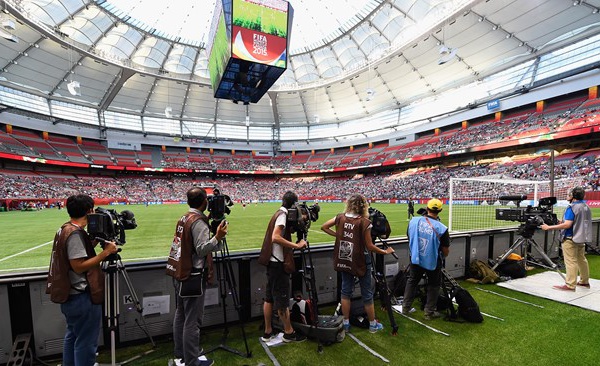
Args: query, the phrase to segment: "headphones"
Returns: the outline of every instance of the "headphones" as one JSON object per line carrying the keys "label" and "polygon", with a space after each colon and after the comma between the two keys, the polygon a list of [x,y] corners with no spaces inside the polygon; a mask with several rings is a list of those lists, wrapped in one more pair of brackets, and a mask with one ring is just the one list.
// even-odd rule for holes
{"label": "headphones", "polygon": [[583,200],[583,199],[585,195],[585,190],[581,187],[575,187],[570,191],[570,195],[576,200]]}

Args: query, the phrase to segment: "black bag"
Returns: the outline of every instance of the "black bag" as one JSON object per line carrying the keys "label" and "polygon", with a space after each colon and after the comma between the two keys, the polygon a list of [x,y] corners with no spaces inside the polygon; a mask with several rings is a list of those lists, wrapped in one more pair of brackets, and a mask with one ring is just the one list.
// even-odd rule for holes
{"label": "black bag", "polygon": [[183,298],[190,297],[198,297],[203,295],[204,287],[204,280],[203,271],[197,272],[193,271],[190,275],[187,280],[180,282],[179,291],[179,296]]}
{"label": "black bag", "polygon": [[464,319],[469,322],[478,323],[483,322],[483,317],[480,311],[479,307],[477,303],[468,291],[460,287],[455,289],[454,290],[454,297],[458,305],[458,314]]}
{"label": "black bag", "polygon": [[408,279],[410,271],[409,270],[410,266],[408,266],[404,269],[399,271],[394,278],[393,287],[393,291],[392,289],[393,294],[395,297],[399,297],[404,296],[404,294]]}
{"label": "black bag", "polygon": [[527,276],[527,273],[524,260],[511,260],[507,259],[498,265],[497,270],[501,275],[509,277],[512,279],[522,278]]}

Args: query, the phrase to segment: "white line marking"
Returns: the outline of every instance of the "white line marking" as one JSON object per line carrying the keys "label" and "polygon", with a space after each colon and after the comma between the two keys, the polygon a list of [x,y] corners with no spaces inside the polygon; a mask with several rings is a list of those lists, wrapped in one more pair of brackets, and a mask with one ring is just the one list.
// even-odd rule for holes
{"label": "white line marking", "polygon": [[47,245],[51,243],[53,243],[53,241],[48,241],[50,242],[47,242],[20,252],[0,259],[0,262],[4,261],[9,259],[20,255],[37,249]]}

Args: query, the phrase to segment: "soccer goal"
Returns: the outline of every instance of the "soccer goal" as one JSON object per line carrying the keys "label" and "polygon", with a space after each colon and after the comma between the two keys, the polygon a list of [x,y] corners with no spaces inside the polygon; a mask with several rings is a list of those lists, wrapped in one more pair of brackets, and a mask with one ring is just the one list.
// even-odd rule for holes
{"label": "soccer goal", "polygon": [[[550,197],[550,181],[534,181],[505,179],[496,177],[492,178],[479,177],[481,178],[451,178],[449,193],[449,231],[454,232],[516,227],[521,223],[513,221],[496,220],[496,208],[516,208],[518,203],[521,207],[533,206],[537,207],[539,198]],[[557,204],[552,208],[560,220],[568,204],[566,200],[569,189],[581,183],[574,179],[562,179],[554,181],[554,195],[557,199]],[[527,196],[520,203],[516,200],[499,199],[508,196]]]}

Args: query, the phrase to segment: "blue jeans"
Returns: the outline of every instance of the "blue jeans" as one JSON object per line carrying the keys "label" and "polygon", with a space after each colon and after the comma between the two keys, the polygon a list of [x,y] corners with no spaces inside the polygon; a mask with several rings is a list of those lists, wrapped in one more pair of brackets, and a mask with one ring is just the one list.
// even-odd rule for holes
{"label": "blue jeans", "polygon": [[[366,271],[363,277],[359,277],[360,289],[363,302],[366,305],[373,303],[373,292],[371,278],[372,278],[371,271],[371,265],[370,256],[366,255],[367,259],[366,262]],[[347,272],[341,272],[342,278],[341,294],[343,298],[351,298],[353,291],[355,283],[355,276]]]}
{"label": "blue jeans", "polygon": [[67,325],[66,333],[64,338],[63,355],[63,366],[93,366],[95,361],[102,316],[102,306],[98,305],[92,304],[90,295],[87,291],[83,293],[69,296],[67,302],[61,304],[61,311],[64,315],[66,319]]}

